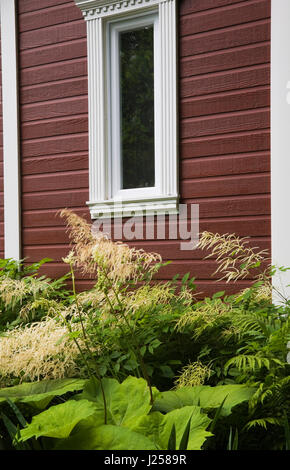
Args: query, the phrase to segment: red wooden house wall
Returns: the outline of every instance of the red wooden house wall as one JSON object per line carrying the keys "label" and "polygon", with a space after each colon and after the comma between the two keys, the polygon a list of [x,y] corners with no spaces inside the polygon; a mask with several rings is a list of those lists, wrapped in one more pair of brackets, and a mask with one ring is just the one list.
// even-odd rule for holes
{"label": "red wooden house wall", "polygon": [[[270,248],[270,36],[270,0],[179,0],[179,97],[180,129],[180,194],[182,203],[200,203],[200,230],[251,236],[253,244],[263,248]],[[88,198],[88,134],[86,32],[85,22],[78,7],[70,0],[18,0],[20,87],[22,200],[22,227],[23,255],[30,261],[37,261],[46,256],[56,260],[44,269],[49,276],[59,276],[68,270],[60,261],[68,251],[68,237],[63,223],[57,215],[59,209],[67,207],[89,218],[86,202]],[[177,272],[183,274],[189,271],[198,278],[198,288],[209,293],[221,289],[210,276],[215,268],[213,260],[203,261],[201,251],[179,251],[179,241],[141,241],[134,244],[151,251],[159,251],[164,258],[174,260],[158,277],[165,279],[171,278]],[[79,286],[88,287],[88,280],[81,278]],[[248,281],[240,281],[239,288]]]}

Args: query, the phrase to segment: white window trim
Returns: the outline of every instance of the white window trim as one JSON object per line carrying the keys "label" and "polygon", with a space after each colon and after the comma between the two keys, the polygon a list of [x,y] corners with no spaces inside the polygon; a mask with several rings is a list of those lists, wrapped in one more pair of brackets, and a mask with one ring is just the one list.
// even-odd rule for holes
{"label": "white window trim", "polygon": [[1,20],[1,50],[2,72],[2,103],[3,125],[3,157],[4,179],[4,235],[5,257],[20,260],[21,256],[21,209],[20,202],[21,198],[20,191],[20,159],[19,126],[18,77],[17,56],[17,41],[16,0],[0,0]]}
{"label": "white window trim", "polygon": [[[178,213],[178,182],[177,87],[177,46],[176,23],[176,0],[124,0],[120,1],[104,0],[75,0],[76,5],[80,7],[87,23],[88,64],[89,126],[89,198],[88,205],[93,219],[101,215],[105,217],[118,216],[130,216],[134,212],[145,210],[147,214],[166,213]],[[112,178],[112,160],[110,156],[110,145],[111,139],[116,137],[116,133],[111,131],[109,92],[109,70],[107,45],[108,41],[108,23],[128,18],[137,19],[142,14],[157,14],[159,23],[154,28],[158,30],[157,41],[155,63],[159,62],[159,72],[155,78],[155,82],[160,92],[155,93],[155,108],[157,115],[157,122],[160,122],[160,134],[156,140],[156,187],[132,190],[124,190],[116,191],[116,178]]]}

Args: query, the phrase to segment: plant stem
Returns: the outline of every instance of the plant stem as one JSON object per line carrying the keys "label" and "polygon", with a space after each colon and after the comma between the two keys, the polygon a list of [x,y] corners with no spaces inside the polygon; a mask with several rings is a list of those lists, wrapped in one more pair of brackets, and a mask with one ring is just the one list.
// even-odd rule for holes
{"label": "plant stem", "polygon": [[[75,276],[72,263],[71,265],[70,263],[70,268],[72,280],[73,292],[74,299],[76,306],[81,325],[84,342],[86,349],[88,352],[92,360],[95,365],[95,370],[97,378],[99,381],[103,400],[104,406],[104,424],[107,424],[107,406],[105,394],[103,385],[101,375],[95,362],[93,355],[89,346],[87,336],[85,330],[82,316],[80,307],[79,307],[75,283]],[[85,358],[85,362],[87,366],[88,370],[89,370],[89,367],[87,360]],[[79,351],[81,351],[79,344],[78,347]],[[84,356],[82,352],[81,353],[83,360]],[[89,372],[91,378],[90,370]]]}
{"label": "plant stem", "polygon": [[[141,369],[143,376],[147,383],[149,389],[150,395],[150,404],[153,405],[154,401],[151,382],[140,350],[140,346],[136,338],[135,332],[128,320],[124,311],[124,308],[122,303],[117,292],[108,276],[108,274],[104,268],[103,270],[104,274],[109,285],[115,296],[120,308],[120,312],[131,333],[133,342],[136,349],[136,351],[140,364]],[[113,305],[108,296],[106,292],[105,295],[108,302],[113,315],[116,316],[115,310]]]}
{"label": "plant stem", "polygon": [[[92,376],[89,365],[78,342],[75,337],[72,336],[72,338],[78,349],[82,358],[86,365],[90,378],[92,378]],[[73,331],[69,323],[61,313],[59,313],[60,316],[64,322],[68,330],[72,335],[73,333]]]}
{"label": "plant stem", "polygon": [[87,340],[87,338],[83,322],[80,308],[79,307],[77,295],[76,293],[75,278],[74,272],[72,264],[70,264],[71,275],[72,279],[73,291],[74,299],[77,309],[81,325],[83,335],[85,340]]}

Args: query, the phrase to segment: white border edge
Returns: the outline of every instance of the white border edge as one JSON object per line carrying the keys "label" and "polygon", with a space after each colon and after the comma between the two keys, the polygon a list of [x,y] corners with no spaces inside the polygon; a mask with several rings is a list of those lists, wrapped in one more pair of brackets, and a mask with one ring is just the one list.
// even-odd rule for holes
{"label": "white border edge", "polygon": [[4,181],[4,234],[5,258],[11,258],[19,260],[21,256],[21,220],[20,197],[20,169],[19,120],[18,87],[17,43],[16,0],[0,0],[1,29],[1,49],[2,71],[2,102],[3,124],[3,159]]}
{"label": "white border edge", "polygon": [[[290,52],[290,4],[289,0],[272,1],[271,20],[271,239],[272,265],[290,267],[290,219],[288,211],[290,197],[289,192],[290,164],[290,62],[289,58]],[[277,271],[273,278],[273,286],[287,298],[290,298],[290,271],[282,272]],[[273,302],[278,303],[282,300],[274,291]]]}

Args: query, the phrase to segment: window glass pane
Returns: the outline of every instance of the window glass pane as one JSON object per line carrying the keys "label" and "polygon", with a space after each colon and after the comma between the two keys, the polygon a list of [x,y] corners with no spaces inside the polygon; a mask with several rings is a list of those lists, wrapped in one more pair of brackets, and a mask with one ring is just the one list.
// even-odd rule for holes
{"label": "window glass pane", "polygon": [[144,28],[132,31],[127,31],[120,34],[121,109],[121,144],[122,166],[122,189],[155,187],[154,150],[154,45],[153,25]]}

